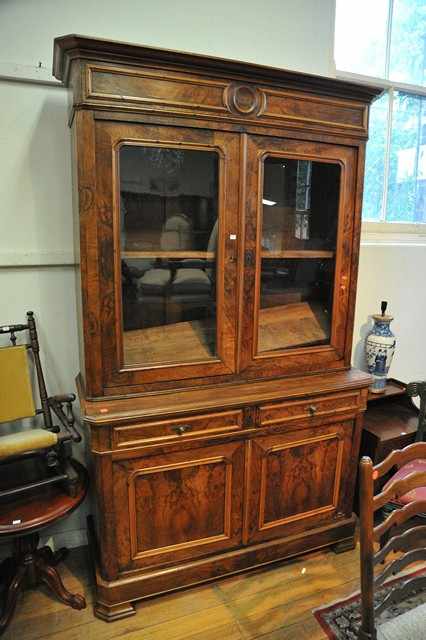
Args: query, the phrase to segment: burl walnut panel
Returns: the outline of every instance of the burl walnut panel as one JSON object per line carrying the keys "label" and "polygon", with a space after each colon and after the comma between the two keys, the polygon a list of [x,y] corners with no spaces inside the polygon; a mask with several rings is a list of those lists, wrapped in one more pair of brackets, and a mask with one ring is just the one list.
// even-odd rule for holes
{"label": "burl walnut panel", "polygon": [[[276,445],[269,450],[262,461],[261,491],[265,498],[260,520],[260,528],[267,528],[298,517],[300,513],[305,514],[334,507],[338,493],[338,485],[339,475],[335,473],[341,466],[342,448],[336,433],[300,441],[290,444]],[[323,468],[318,464],[321,460],[328,463]],[[294,513],[296,503],[298,507],[298,513]],[[317,487],[314,493],[312,486]]]}
{"label": "burl walnut panel", "polygon": [[162,565],[184,559],[197,557],[235,547],[241,540],[242,504],[242,488],[244,476],[244,442],[229,442],[220,446],[199,448],[186,451],[178,451],[120,462],[113,465],[114,488],[117,519],[116,524],[120,539],[127,542],[119,550],[119,565],[123,569],[154,565]]}
{"label": "burl walnut panel", "polygon": [[163,73],[150,68],[142,70],[108,67],[98,67],[88,66],[87,71],[88,86],[87,87],[87,98],[107,98],[119,101],[138,103],[148,106],[179,109],[200,109],[204,111],[226,112],[227,108],[222,97],[228,83],[204,79],[184,74],[176,74],[171,72]]}
{"label": "burl walnut panel", "polygon": [[257,438],[252,445],[250,480],[252,490],[249,508],[249,537],[251,541],[267,540],[280,535],[290,535],[309,526],[314,526],[338,513],[342,498],[340,489],[344,464],[348,462],[353,426],[352,420],[298,430],[296,425],[293,431]]}

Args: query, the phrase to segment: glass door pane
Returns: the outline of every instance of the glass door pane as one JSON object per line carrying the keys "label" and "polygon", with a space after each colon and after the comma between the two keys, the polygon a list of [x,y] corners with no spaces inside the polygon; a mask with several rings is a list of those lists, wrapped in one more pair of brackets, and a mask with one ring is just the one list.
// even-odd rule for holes
{"label": "glass door pane", "polygon": [[219,228],[218,207],[219,179],[219,155],[214,151],[125,143],[119,149],[120,214],[121,278],[123,341],[123,359],[125,365],[195,362],[215,359],[217,355],[216,288],[216,266]]}
{"label": "glass door pane", "polygon": [[260,295],[257,335],[257,353],[330,343],[335,269],[335,258],[340,186],[340,165],[336,163],[272,156],[267,156],[263,164],[263,174]]}

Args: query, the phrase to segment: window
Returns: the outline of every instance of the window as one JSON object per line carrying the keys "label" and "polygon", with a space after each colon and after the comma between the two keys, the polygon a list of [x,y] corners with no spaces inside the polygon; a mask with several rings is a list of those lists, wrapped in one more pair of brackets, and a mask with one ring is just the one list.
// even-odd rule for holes
{"label": "window", "polygon": [[336,21],[335,58],[339,76],[382,85],[385,92],[372,106],[370,116],[370,137],[367,148],[363,213],[363,220],[377,222],[426,223],[426,0],[336,0]]}

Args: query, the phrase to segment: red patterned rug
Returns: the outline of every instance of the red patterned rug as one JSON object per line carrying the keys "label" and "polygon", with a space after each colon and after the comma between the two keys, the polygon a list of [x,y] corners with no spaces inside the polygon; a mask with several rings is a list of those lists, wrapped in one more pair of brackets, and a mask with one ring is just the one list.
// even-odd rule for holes
{"label": "red patterned rug", "polygon": [[[361,621],[360,596],[359,592],[347,598],[314,610],[313,613],[316,619],[330,640],[358,640],[358,633]],[[396,617],[422,604],[426,603],[426,591],[423,590],[412,597],[394,606],[389,607],[382,615],[380,619],[381,623]],[[396,583],[403,581],[414,576],[426,574],[426,567],[408,574],[405,574],[386,583],[379,589],[375,592],[375,600],[377,604],[381,602],[387,594],[392,590]]]}

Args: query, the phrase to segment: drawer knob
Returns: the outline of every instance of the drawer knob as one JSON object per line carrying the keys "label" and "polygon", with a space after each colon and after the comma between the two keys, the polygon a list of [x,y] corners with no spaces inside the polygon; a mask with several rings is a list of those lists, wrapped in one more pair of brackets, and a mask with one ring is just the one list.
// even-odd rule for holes
{"label": "drawer knob", "polygon": [[308,408],[308,410],[311,416],[314,416],[317,410],[317,407],[314,405],[310,405]]}
{"label": "drawer knob", "polygon": [[171,428],[176,434],[181,435],[191,430],[193,426],[189,425],[179,425],[177,426],[172,426]]}

